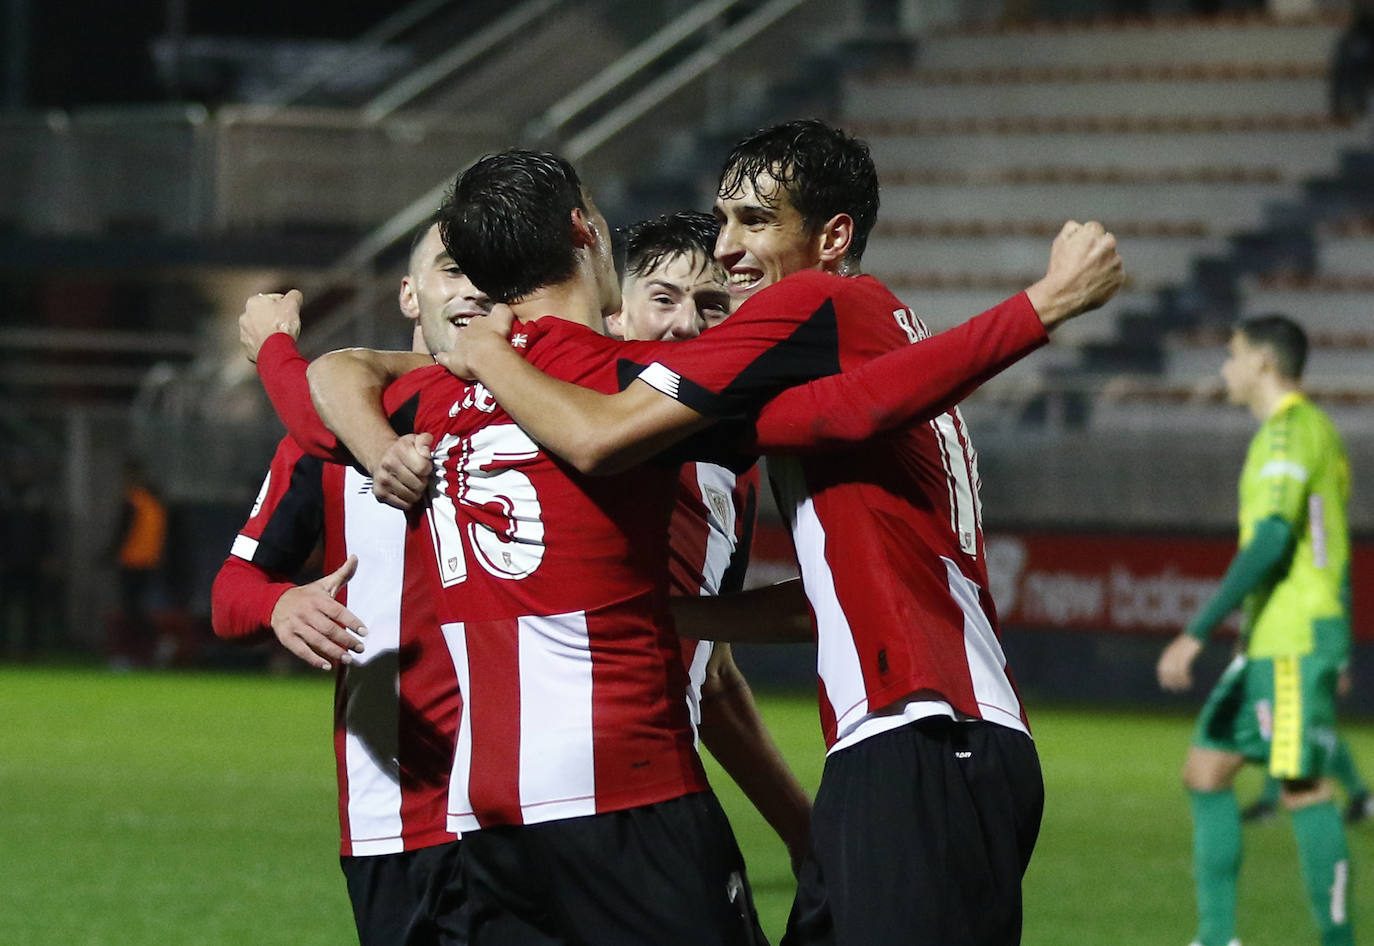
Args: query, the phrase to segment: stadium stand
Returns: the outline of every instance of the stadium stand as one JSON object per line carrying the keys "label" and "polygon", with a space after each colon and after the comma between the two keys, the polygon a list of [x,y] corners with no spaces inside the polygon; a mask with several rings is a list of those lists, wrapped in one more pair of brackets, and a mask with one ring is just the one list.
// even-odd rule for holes
{"label": "stadium stand", "polygon": [[[740,132],[781,118],[816,113],[844,125],[870,142],[884,183],[881,219],[864,262],[936,329],[966,318],[1028,283],[1044,269],[1044,247],[1069,215],[1103,219],[1120,237],[1131,283],[1105,313],[1068,325],[1054,345],[996,379],[968,403],[989,493],[1024,522],[1227,527],[1234,501],[1229,481],[1214,488],[1193,480],[1244,447],[1245,413],[1221,403],[1214,379],[1227,326],[1240,315],[1284,310],[1312,326],[1316,350],[1311,385],[1360,442],[1356,465],[1374,449],[1374,156],[1370,122],[1337,123],[1328,119],[1325,76],[1341,22],[1336,17],[1266,15],[969,23],[1005,5],[988,3],[713,0],[705,3],[528,0],[446,5],[425,0],[412,22],[381,24],[350,43],[326,49],[289,81],[247,83],[254,101],[8,114],[0,120],[0,240],[8,252],[0,380],[14,426],[48,430],[47,452],[70,464],[63,473],[75,518],[100,522],[100,465],[127,444],[164,452],[176,499],[229,500],[236,517],[263,457],[217,455],[214,426],[241,455],[276,436],[226,327],[246,293],[305,281],[314,305],[306,313],[308,351],[354,343],[392,344],[374,316],[391,306],[405,212],[473,155],[517,141],[576,152],[601,205],[615,223],[682,205],[706,206],[716,162]],[[1123,470],[1065,494],[1056,485],[1082,469]],[[89,567],[94,541],[68,550],[73,574]],[[1358,496],[1353,520],[1374,527],[1374,503]],[[107,316],[121,308],[155,314],[128,326]],[[890,22],[864,25],[862,11],[888,10]],[[579,56],[555,55],[575,34],[583,45]],[[74,600],[74,624],[98,606]],[[61,290],[38,285],[65,266]],[[256,437],[244,429],[253,417],[272,437]],[[752,41],[739,38],[750,24],[768,23]],[[357,74],[347,83],[327,81],[343,68]]]}
{"label": "stadium stand", "polygon": [[[1039,238],[1067,216],[1104,218],[1121,240],[1132,280],[1108,318],[1086,321],[1065,334],[1073,349],[1037,363],[1040,375],[1005,378],[987,392],[1005,401],[1008,383],[1027,393],[1055,386],[1080,404],[1073,416],[1107,426],[1175,423],[1181,412],[1156,408],[1216,399],[1217,340],[1235,317],[1272,309],[1310,320],[1318,347],[1312,362],[1317,391],[1345,401],[1374,395],[1374,380],[1364,367],[1371,301],[1368,271],[1374,245],[1350,212],[1367,205],[1367,126],[1335,123],[1325,114],[1327,61],[1341,25],[1337,17],[1240,15],[1227,17],[1131,19],[968,27],[924,37],[915,68],[852,77],[845,85],[843,114],[872,143],[885,177],[884,218],[868,257],[871,270],[911,294],[924,318],[940,328],[978,309],[1034,272]],[[1216,421],[1215,412],[1203,411],[1198,423]]]}

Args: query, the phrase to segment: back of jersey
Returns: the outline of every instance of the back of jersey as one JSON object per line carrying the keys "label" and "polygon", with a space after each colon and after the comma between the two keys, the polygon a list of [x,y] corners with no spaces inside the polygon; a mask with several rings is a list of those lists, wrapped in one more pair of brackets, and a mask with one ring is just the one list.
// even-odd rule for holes
{"label": "back of jersey", "polygon": [[[687,677],[666,613],[667,526],[677,477],[672,469],[641,468],[618,476],[588,479],[545,453],[505,414],[480,385],[467,385],[438,368],[423,389],[415,427],[434,436],[436,475],[428,508],[412,518],[410,541],[428,543],[435,557],[441,630],[456,670],[464,702],[450,793],[449,828],[464,832],[491,825],[542,822],[649,804],[703,789],[706,781],[695,753],[685,700]],[[518,329],[512,339],[526,341],[530,360],[553,376],[610,392],[619,389],[613,359],[588,346],[538,345],[544,333],[537,325]]]}

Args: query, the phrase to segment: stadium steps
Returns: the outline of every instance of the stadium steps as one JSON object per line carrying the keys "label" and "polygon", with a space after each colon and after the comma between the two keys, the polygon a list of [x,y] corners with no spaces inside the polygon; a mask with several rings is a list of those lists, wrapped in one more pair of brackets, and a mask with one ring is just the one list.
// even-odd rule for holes
{"label": "stadium steps", "polygon": [[[1156,389],[1167,400],[1205,383],[1172,354],[1202,321],[1226,323],[1256,306],[1325,305],[1329,311],[1313,334],[1323,344],[1350,340],[1364,347],[1357,320],[1369,321],[1366,275],[1373,237],[1343,219],[1374,220],[1374,197],[1356,184],[1374,177],[1356,149],[1370,141],[1367,126],[1333,123],[1325,113],[1327,63],[1342,22],[1328,15],[1289,19],[1248,15],[1212,18],[1168,18],[971,27],[925,36],[914,66],[849,75],[843,87],[846,127],[870,141],[884,186],[882,219],[865,260],[868,269],[887,281],[934,326],[953,324],[1039,276],[1050,240],[1064,219],[1101,218],[1118,236],[1131,281],[1106,312],[1073,323],[1056,339],[1074,354],[1043,361],[1042,388],[1066,391],[1077,406],[1069,412],[1089,423],[1093,388],[1124,374],[1135,381],[1114,388],[1113,403]],[[1337,359],[1333,386],[1358,395],[1352,361]],[[1214,376],[1216,348],[1187,363]],[[1320,235],[1311,224],[1332,221]]]}

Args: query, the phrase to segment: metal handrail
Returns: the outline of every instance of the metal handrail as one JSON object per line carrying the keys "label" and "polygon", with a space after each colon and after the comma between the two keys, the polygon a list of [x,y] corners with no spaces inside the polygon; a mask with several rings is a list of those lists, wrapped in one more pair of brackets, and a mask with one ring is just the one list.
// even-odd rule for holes
{"label": "metal handrail", "polygon": [[803,5],[809,0],[772,0],[737,24],[729,31],[717,36],[682,62],[654,80],[586,129],[565,142],[561,151],[571,161],[578,161],[601,147],[631,124],[686,86],[728,55],[756,37],[779,19]]}
{"label": "metal handrail", "polygon": [[291,105],[333,75],[373,53],[405,31],[449,4],[451,0],[415,0],[413,2],[365,32],[345,48],[331,55],[323,56],[276,92],[265,97],[261,104],[281,109]]}
{"label": "metal handrail", "polygon": [[741,0],[715,0],[697,4],[653,34],[581,86],[554,104],[536,121],[533,137],[543,137],[554,133],[578,115],[595,105],[624,83],[736,5]]}
{"label": "metal handrail", "polygon": [[448,77],[475,62],[561,4],[564,0],[527,0],[429,64],[413,71],[365,104],[360,111],[365,123],[376,123],[426,92]]}
{"label": "metal handrail", "polygon": [[[704,47],[630,97],[590,127],[567,141],[561,150],[571,160],[578,160],[601,146],[641,116],[787,14],[809,0],[772,0],[733,26],[729,32],[708,41]],[[553,105],[531,126],[532,137],[558,130],[589,109],[743,0],[706,0],[687,11],[601,71],[598,75]],[[364,237],[331,267],[321,284],[366,270],[372,261],[406,235],[438,207],[452,179],[444,179]],[[316,325],[319,334],[347,320],[347,311]],[[551,8],[556,0],[534,0],[511,13],[528,15],[527,7]],[[376,99],[368,108],[379,105]]]}

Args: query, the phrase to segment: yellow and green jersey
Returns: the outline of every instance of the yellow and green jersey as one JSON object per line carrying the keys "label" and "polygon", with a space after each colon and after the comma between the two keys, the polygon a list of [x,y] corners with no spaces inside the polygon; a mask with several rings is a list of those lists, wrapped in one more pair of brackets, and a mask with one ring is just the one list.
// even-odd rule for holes
{"label": "yellow and green jersey", "polygon": [[1251,541],[1259,522],[1277,516],[1289,526],[1295,543],[1290,557],[1273,570],[1268,579],[1245,595],[1242,626],[1247,637],[1247,654],[1252,657],[1295,656],[1314,651],[1314,622],[1328,625],[1331,618],[1349,626],[1341,591],[1351,559],[1347,511],[1350,483],[1349,464],[1344,444],[1329,418],[1300,393],[1285,396],[1251,441],[1239,485],[1240,548]]}

